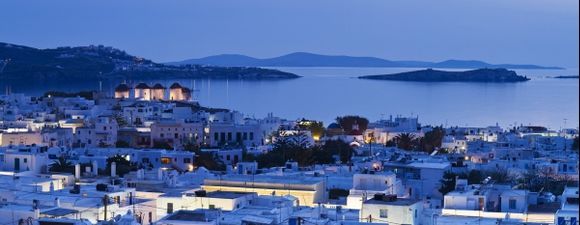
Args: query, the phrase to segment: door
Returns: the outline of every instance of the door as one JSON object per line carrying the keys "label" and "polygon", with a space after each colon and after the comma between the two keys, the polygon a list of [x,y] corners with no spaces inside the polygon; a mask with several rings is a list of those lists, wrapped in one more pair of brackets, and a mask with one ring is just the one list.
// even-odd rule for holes
{"label": "door", "polygon": [[14,161],[14,171],[18,171],[16,172],[20,171],[20,160],[19,158],[15,158]]}

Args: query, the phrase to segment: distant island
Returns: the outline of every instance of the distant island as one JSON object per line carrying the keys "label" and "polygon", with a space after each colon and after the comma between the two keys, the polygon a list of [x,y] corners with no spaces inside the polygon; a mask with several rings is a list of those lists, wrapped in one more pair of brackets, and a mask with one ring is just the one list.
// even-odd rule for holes
{"label": "distant island", "polygon": [[448,60],[440,62],[414,61],[394,61],[373,57],[334,56],[316,54],[304,52],[297,52],[277,57],[260,59],[238,54],[227,54],[211,56],[197,59],[190,59],[177,62],[171,62],[165,64],[172,65],[197,64],[202,65],[225,66],[241,66],[264,67],[391,67],[414,68],[453,68],[466,69],[489,68],[524,69],[564,69],[560,67],[532,65],[512,64],[492,64],[475,60]]}
{"label": "distant island", "polygon": [[206,78],[219,79],[287,79],[297,78],[301,76],[277,70],[252,67],[228,67],[197,65],[169,65],[157,63],[150,60],[128,54],[121,50],[104,46],[62,47],[51,49],[41,49],[5,43],[0,43],[0,79],[7,80],[80,80],[103,79],[134,79],[138,80],[155,79]]}
{"label": "distant island", "polygon": [[579,75],[571,75],[567,76],[556,76],[553,78],[562,79],[579,79]]}
{"label": "distant island", "polygon": [[465,71],[445,71],[429,69],[414,71],[393,74],[360,76],[357,78],[363,79],[382,80],[405,81],[432,82],[519,82],[531,80],[524,76],[517,75],[516,72],[502,68],[496,69],[484,68],[486,69],[480,69]]}

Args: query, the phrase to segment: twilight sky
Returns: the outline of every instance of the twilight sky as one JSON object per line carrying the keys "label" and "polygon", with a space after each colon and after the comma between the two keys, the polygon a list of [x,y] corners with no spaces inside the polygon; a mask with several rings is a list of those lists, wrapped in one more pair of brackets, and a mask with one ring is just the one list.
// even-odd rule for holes
{"label": "twilight sky", "polygon": [[395,60],[420,60],[439,61],[449,59],[475,59],[495,63],[524,63],[578,68],[579,52],[578,0],[453,0],[434,1],[430,0],[369,0],[365,1],[353,0],[301,0],[283,1],[261,0],[228,1],[214,0],[179,1],[125,0],[83,1],[73,0],[1,0],[0,5],[0,41],[42,48],[96,44],[111,46],[160,62],[174,61],[226,53],[237,53],[262,58],[302,51],[324,54],[335,54],[359,56],[372,56]]}

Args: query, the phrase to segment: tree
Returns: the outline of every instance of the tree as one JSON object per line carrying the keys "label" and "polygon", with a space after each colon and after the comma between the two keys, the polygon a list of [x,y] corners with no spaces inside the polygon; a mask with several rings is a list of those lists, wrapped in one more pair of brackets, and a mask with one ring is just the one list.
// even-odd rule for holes
{"label": "tree", "polygon": [[192,152],[196,154],[196,156],[193,165],[196,167],[204,167],[209,170],[218,171],[225,171],[226,169],[226,165],[216,155],[210,152],[207,152],[201,151],[201,146],[195,143],[194,143],[189,142],[184,144],[183,149],[184,147],[184,150]]}
{"label": "tree", "polygon": [[50,166],[49,171],[52,172],[75,173],[74,172],[74,166],[70,160],[65,156],[59,156]]}
{"label": "tree", "polygon": [[483,175],[481,171],[477,170],[471,170],[468,175],[468,184],[480,184],[483,179]]}
{"label": "tree", "polygon": [[118,113],[114,113],[112,117],[114,118],[112,119],[115,119],[119,127],[124,127],[128,125],[129,125],[127,121],[125,119],[121,114],[120,112],[116,112]]}
{"label": "tree", "polygon": [[170,144],[166,142],[154,141],[153,146],[154,149],[165,149],[170,150],[174,148],[170,145]]}
{"label": "tree", "polygon": [[107,158],[107,165],[104,171],[103,169],[101,174],[106,175],[110,175],[111,173],[111,166],[114,161],[116,164],[116,172],[117,176],[123,177],[126,174],[132,171],[134,171],[138,170],[138,166],[135,164],[126,159],[126,156],[120,155],[118,154],[111,157]]}
{"label": "tree", "polygon": [[310,147],[306,143],[294,138],[283,137],[279,138],[274,142],[272,151],[265,154],[259,155],[257,161],[261,168],[266,167],[282,166],[289,160],[293,160],[297,162],[302,166],[309,165],[314,161]]}
{"label": "tree", "polygon": [[197,154],[200,154],[201,150],[201,146],[195,143],[188,142],[183,145],[183,149],[187,151],[193,152]]}
{"label": "tree", "polygon": [[443,176],[443,179],[439,182],[441,182],[441,185],[439,189],[439,192],[445,195],[455,189],[456,181],[456,174],[450,171],[446,171]]}
{"label": "tree", "polygon": [[514,181],[514,177],[510,174],[508,170],[502,167],[494,170],[487,171],[486,174],[487,176],[491,177],[491,179],[497,183],[511,183]]}
{"label": "tree", "polygon": [[[351,115],[346,115],[348,116],[338,117],[336,118],[336,122],[342,127],[346,134],[353,135],[359,135],[363,133],[368,128],[369,120],[363,117]],[[358,125],[358,129],[352,129],[356,127],[357,127]]]}
{"label": "tree", "polygon": [[194,165],[197,167],[204,167],[209,170],[218,171],[224,171],[226,170],[226,166],[221,160],[217,158],[217,156],[209,152],[201,152],[200,150],[200,152],[196,154],[196,159],[195,157]]}
{"label": "tree", "polygon": [[242,152],[242,161],[245,162],[253,162],[257,160],[257,159],[256,155],[252,154],[253,153],[248,153],[247,149],[243,149]]}
{"label": "tree", "polygon": [[48,91],[44,93],[43,97],[49,97],[47,96],[56,97],[80,97],[84,98],[88,100],[94,100],[93,95],[93,91],[86,91],[74,92],[70,93],[58,91]]}
{"label": "tree", "polygon": [[441,147],[443,138],[445,136],[445,132],[443,128],[444,127],[439,126],[438,127],[434,127],[431,131],[425,133],[424,137],[420,139],[421,150],[425,151],[429,153],[433,152],[435,149]]}
{"label": "tree", "polygon": [[444,195],[456,189],[455,188],[457,178],[462,179],[468,179],[468,175],[465,173],[454,173],[451,171],[445,171],[443,177],[444,178],[440,181],[441,185],[438,191]]}
{"label": "tree", "polygon": [[129,148],[131,147],[129,143],[125,141],[121,140],[119,140],[115,143],[115,147],[118,148]]}
{"label": "tree", "polygon": [[413,134],[409,133],[401,133],[394,138],[394,140],[398,148],[406,150],[412,150],[416,148],[416,144],[417,140]]}
{"label": "tree", "polygon": [[311,120],[307,120],[303,118],[303,119],[298,122],[298,128],[305,130],[309,130],[311,132],[312,136],[317,141],[320,137],[324,136],[325,130],[325,128],[322,122]]}
{"label": "tree", "polygon": [[561,195],[563,192],[566,186],[575,181],[569,176],[557,176],[547,168],[542,168],[540,169],[531,169],[522,174],[517,180],[518,186],[517,184],[518,189],[523,189],[531,191],[536,192],[543,190],[544,191],[553,193],[555,195]]}
{"label": "tree", "polygon": [[346,159],[350,153],[348,149],[338,143],[332,143],[325,147],[313,146],[309,146],[299,143],[301,142],[290,141],[287,139],[281,138],[274,143],[272,151],[258,156],[256,160],[261,168],[277,167],[284,166],[286,162],[292,160],[296,162],[301,166],[310,166],[316,164],[327,164],[335,162],[334,155],[342,155]]}
{"label": "tree", "polygon": [[339,140],[328,140],[330,141],[326,141],[322,147],[322,149],[331,153],[334,155],[338,155],[340,160],[342,163],[346,163],[350,162],[354,151],[353,149],[349,144]]}

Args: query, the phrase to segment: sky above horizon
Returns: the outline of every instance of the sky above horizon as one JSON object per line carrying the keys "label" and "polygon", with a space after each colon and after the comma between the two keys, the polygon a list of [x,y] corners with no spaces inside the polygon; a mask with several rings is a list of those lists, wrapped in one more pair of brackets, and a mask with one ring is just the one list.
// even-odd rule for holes
{"label": "sky above horizon", "polygon": [[241,54],[261,58],[273,57],[298,51],[334,55],[371,56],[394,60],[410,60],[441,61],[449,59],[464,59],[481,60],[492,63],[532,64],[578,68],[579,52],[578,0],[478,0],[474,1],[454,0],[434,1],[430,0],[414,1],[399,0],[387,1],[324,0],[316,1],[303,0],[283,1],[259,0],[229,1],[204,0],[194,1],[113,0],[95,1],[55,0],[5,0],[0,3],[0,42],[5,42],[42,48],[99,44],[110,46],[159,62],[169,62],[220,54]]}

